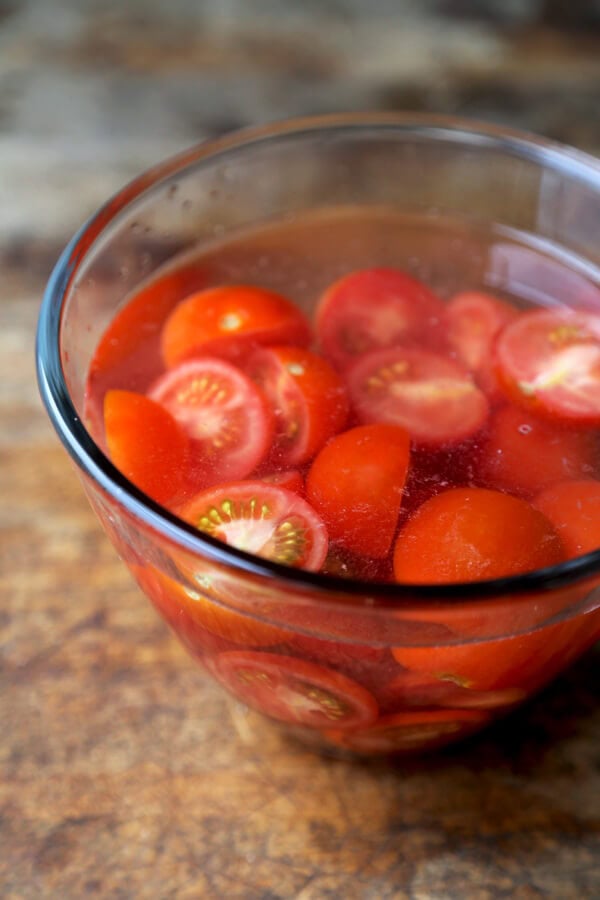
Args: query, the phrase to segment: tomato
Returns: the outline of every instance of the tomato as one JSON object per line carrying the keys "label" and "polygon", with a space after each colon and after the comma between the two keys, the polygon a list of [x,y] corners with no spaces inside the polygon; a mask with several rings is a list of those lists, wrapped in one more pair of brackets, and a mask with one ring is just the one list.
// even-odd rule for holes
{"label": "tomato", "polygon": [[333,743],[343,748],[361,754],[384,754],[397,752],[436,748],[470,734],[484,726],[489,720],[490,716],[481,710],[445,709],[400,712],[380,718],[373,726],[348,733],[337,729],[325,730],[325,737]]}
{"label": "tomato", "polygon": [[400,531],[394,551],[394,573],[397,581],[411,583],[435,583],[470,582],[514,575],[557,564],[565,557],[560,539],[546,517],[524,500],[495,491],[478,488],[455,488],[432,497],[422,505]]}
{"label": "tomato", "polygon": [[129,391],[111,390],[106,394],[104,404],[104,423],[109,454],[116,467],[139,488],[159,503],[166,504],[175,500],[183,488],[189,457],[189,441],[184,431],[169,412],[149,398]]}
{"label": "tomato", "polygon": [[439,326],[443,317],[444,307],[440,300],[422,283],[399,270],[378,268],[358,271],[348,274],[331,285],[320,300],[316,314],[317,336],[323,352],[337,368],[343,369],[365,353],[406,343],[439,343]]}
{"label": "tomato", "polygon": [[181,516],[203,532],[237,548],[285,565],[317,571],[326,557],[328,542],[326,527],[318,515],[304,499],[292,492],[261,481],[240,481],[215,487],[199,494],[180,512]]}
{"label": "tomato", "polygon": [[307,345],[310,340],[310,328],[302,313],[291,301],[280,295],[258,287],[243,285],[228,285],[208,289],[194,294],[183,301],[174,309],[164,325],[161,342],[163,359],[168,368],[193,356],[208,355],[237,360],[258,345],[289,344]]}
{"label": "tomato", "polygon": [[301,347],[287,346],[261,348],[253,354],[246,366],[246,371],[267,396],[275,413],[276,428],[275,441],[270,455],[273,463],[282,467],[293,467],[309,461],[326,442],[344,426],[347,418],[349,405],[345,387],[341,379],[325,359]]}
{"label": "tomato", "polygon": [[271,445],[273,434],[272,415],[263,395],[249,378],[228,362],[208,357],[184,362],[166,372],[151,388],[150,397],[170,412],[189,436],[191,443],[192,480],[197,487],[206,487],[224,481],[241,479],[251,473],[266,455]]}
{"label": "tomato", "polygon": [[375,700],[367,690],[353,680],[329,668],[289,656],[258,652],[234,652],[221,653],[210,661],[210,671],[218,681],[246,704],[273,718],[289,723],[321,727],[334,724],[340,730],[368,725],[377,718],[378,708]]}
{"label": "tomato", "polygon": [[463,441],[479,431],[485,423],[489,409],[488,400],[467,372],[455,362],[439,355],[425,351],[398,347],[365,355],[347,372],[347,380],[351,401],[361,422],[383,422],[404,427],[414,442],[431,447]]}
{"label": "tomato", "polygon": [[314,461],[307,477],[306,488],[308,499],[326,523],[330,538],[349,551],[363,556],[381,558],[386,556],[391,546],[398,519],[409,462],[409,439],[406,430],[393,425],[368,425],[353,428],[333,438],[321,451]]}
{"label": "tomato", "polygon": [[562,309],[549,311],[535,311],[522,315],[502,332],[496,344],[496,363],[500,380],[507,393],[519,404],[558,421],[591,426],[600,425],[600,316]]}
{"label": "tomato", "polygon": [[566,481],[555,485],[538,494],[532,502],[552,523],[561,538],[568,558],[574,558],[600,549],[600,481],[590,480]]}
{"label": "tomato", "polygon": [[584,477],[593,471],[594,455],[594,437],[591,433],[568,430],[533,415],[529,412],[510,405],[495,411],[491,418],[487,435],[477,467],[477,479],[490,487],[502,489],[528,497],[555,483],[570,478]]}
{"label": "tomato", "polygon": [[296,469],[291,469],[278,472],[275,472],[260,476],[260,480],[265,482],[298,494],[303,497],[305,488],[302,474]]}

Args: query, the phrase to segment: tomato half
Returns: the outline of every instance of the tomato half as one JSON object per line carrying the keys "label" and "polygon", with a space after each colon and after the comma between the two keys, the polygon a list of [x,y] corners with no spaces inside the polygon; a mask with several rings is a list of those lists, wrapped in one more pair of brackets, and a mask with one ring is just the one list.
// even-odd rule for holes
{"label": "tomato half", "polygon": [[600,425],[600,316],[566,310],[537,311],[524,314],[506,328],[499,337],[496,346],[496,363],[500,381],[507,392],[516,402],[545,416],[562,421],[585,425]]}
{"label": "tomato half", "polygon": [[307,476],[306,489],[309,501],[326,522],[330,537],[346,549],[359,555],[376,558],[385,557],[390,549],[397,524],[409,462],[409,439],[406,430],[393,425],[368,425],[351,429],[333,438],[316,457]]}
{"label": "tomato half", "polygon": [[364,355],[347,373],[347,382],[353,408],[362,422],[381,422],[401,426],[408,431],[412,440],[420,445],[435,446],[463,441],[481,429],[487,419],[489,404],[484,394],[475,384],[470,374],[455,362],[439,355],[424,351],[397,347]]}
{"label": "tomato half", "polygon": [[289,723],[320,727],[335,725],[340,730],[367,725],[376,720],[378,713],[377,703],[369,692],[355,681],[327,667],[288,656],[259,652],[224,652],[210,660],[209,667],[211,672],[220,683],[246,704],[273,718]]}
{"label": "tomato half", "polygon": [[252,380],[257,383],[269,400],[275,414],[275,439],[270,456],[274,464],[284,467],[297,466],[311,459],[326,442],[344,426],[348,415],[349,404],[345,387],[341,379],[325,359],[303,348],[291,346],[280,346],[258,349],[247,362],[245,369]]}
{"label": "tomato half", "polygon": [[424,343],[428,345],[439,343],[441,322],[444,310],[443,304],[424,284],[401,271],[387,268],[378,268],[357,271],[347,275],[332,284],[321,298],[316,314],[317,336],[323,352],[337,368],[343,369],[363,354],[402,343]]}
{"label": "tomato half", "polygon": [[273,418],[265,398],[253,382],[234,366],[223,360],[207,357],[183,363],[166,372],[151,388],[150,397],[170,412],[189,436],[191,443],[191,479],[196,488],[209,486],[221,482],[243,478],[252,472],[268,453],[273,438]]}
{"label": "tomato half", "polygon": [[322,520],[305,500],[293,492],[259,481],[241,481],[219,486],[200,493],[179,513],[182,517],[203,532],[237,548],[285,565],[317,571],[326,559],[328,541],[327,530]]}
{"label": "tomato half", "polygon": [[494,412],[490,420],[489,427],[476,469],[476,478],[491,488],[502,489],[528,497],[555,483],[571,478],[579,478],[592,474],[595,454],[595,438],[590,432],[579,432],[567,429],[555,423],[543,420],[527,411],[511,404]]}
{"label": "tomato half", "polygon": [[568,558],[574,558],[600,549],[600,481],[590,480],[581,480],[577,481],[568,481],[556,484],[537,495],[532,502],[553,524],[562,541]]}
{"label": "tomato half", "polygon": [[167,504],[175,500],[183,489],[190,452],[189,441],[184,431],[169,412],[151,399],[129,391],[111,390],[106,394],[104,404],[104,423],[109,454],[116,467],[139,488],[159,503]]}
{"label": "tomato half", "polygon": [[500,492],[477,488],[455,488],[432,497],[418,509],[400,531],[394,551],[394,572],[397,581],[409,583],[437,583],[470,582],[514,575],[557,564],[565,558],[562,543],[548,519],[526,501]]}
{"label": "tomato half", "polygon": [[261,481],[280,487],[298,494],[304,496],[304,480],[300,471],[296,469],[291,469],[271,473],[259,476]]}
{"label": "tomato half", "polygon": [[279,344],[307,345],[310,340],[310,328],[301,311],[288,299],[276,293],[257,287],[246,285],[229,285],[207,289],[188,297],[175,308],[165,323],[161,339],[163,360],[168,368],[193,356],[208,355],[237,360],[257,346]]}

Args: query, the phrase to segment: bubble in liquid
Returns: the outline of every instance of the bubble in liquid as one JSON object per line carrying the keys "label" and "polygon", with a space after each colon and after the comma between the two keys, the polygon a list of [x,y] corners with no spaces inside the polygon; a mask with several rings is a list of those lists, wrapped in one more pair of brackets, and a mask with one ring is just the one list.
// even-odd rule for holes
{"label": "bubble in liquid", "polygon": [[523,424],[517,427],[520,434],[526,435],[532,432],[532,428],[529,424]]}

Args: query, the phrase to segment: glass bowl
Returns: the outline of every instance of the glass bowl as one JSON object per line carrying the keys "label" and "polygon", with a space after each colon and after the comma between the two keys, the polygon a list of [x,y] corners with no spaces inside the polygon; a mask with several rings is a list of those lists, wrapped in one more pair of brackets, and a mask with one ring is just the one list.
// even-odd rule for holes
{"label": "glass bowl", "polygon": [[[328,751],[359,754],[415,752],[438,747],[475,732],[537,691],[593,644],[600,634],[600,550],[542,571],[491,581],[437,586],[367,583],[345,577],[304,572],[254,557],[197,532],[138,490],[113,465],[86,428],[85,385],[91,357],[110,320],[132,294],[166,265],[239,231],[266,222],[288,222],[314,211],[378,209],[408,216],[422,228],[434,230],[448,218],[462,223],[462,238],[435,258],[428,275],[460,278],[544,304],[576,302],[600,311],[598,228],[600,217],[600,165],[590,157],[536,138],[489,126],[441,118],[369,114],[306,119],[244,132],[201,145],[144,173],[105,205],[69,243],[50,278],[39,320],[37,353],[39,386],[51,421],[79,470],[86,494],[115,547],[145,593],[191,653],[219,683],[245,703],[284,724],[294,735]],[[165,311],[195,287],[195,266],[182,264],[164,299]],[[477,252],[469,237],[480,229],[492,234],[485,255]]]}

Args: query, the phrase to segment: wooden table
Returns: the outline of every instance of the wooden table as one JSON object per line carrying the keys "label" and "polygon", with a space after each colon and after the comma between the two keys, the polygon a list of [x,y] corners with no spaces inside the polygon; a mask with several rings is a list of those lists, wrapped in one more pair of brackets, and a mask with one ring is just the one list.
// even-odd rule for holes
{"label": "wooden table", "polygon": [[[470,113],[530,127],[598,151],[600,126],[597,120],[600,46],[593,34],[555,33],[515,20],[516,31],[500,30],[491,19],[474,23],[411,17],[404,23],[362,19],[352,3],[328,52],[319,18],[252,20],[258,5],[239,3],[236,21],[213,17],[186,28],[183,2],[166,11],[147,4],[143,20],[132,8],[83,14],[88,5],[56,2],[27,16],[17,4],[0,8],[0,237],[0,895],[5,898],[246,898],[468,900],[495,898],[594,898],[600,896],[600,765],[599,654],[593,652],[527,708],[467,744],[423,760],[362,764],[322,759],[285,740],[276,729],[227,699],[185,655],[129,579],[84,500],[73,469],[45,419],[33,379],[33,336],[41,291],[52,263],[72,228],[128,176],[171,151],[226,125],[327,108],[409,105]],[[437,25],[447,30],[447,55],[436,58]],[[335,16],[336,4],[324,4],[320,17]]]}

